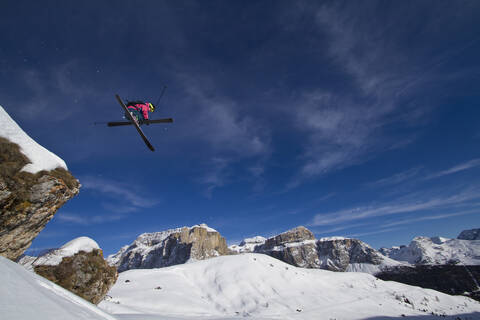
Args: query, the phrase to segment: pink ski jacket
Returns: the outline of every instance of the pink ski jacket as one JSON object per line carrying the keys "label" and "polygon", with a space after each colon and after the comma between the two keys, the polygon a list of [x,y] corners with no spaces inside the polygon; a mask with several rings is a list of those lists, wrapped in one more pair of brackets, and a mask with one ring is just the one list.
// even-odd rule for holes
{"label": "pink ski jacket", "polygon": [[148,120],[149,119],[148,114],[149,108],[148,103],[144,103],[146,104],[137,104],[133,106],[128,106],[129,110],[131,108],[136,110],[142,113],[144,120]]}

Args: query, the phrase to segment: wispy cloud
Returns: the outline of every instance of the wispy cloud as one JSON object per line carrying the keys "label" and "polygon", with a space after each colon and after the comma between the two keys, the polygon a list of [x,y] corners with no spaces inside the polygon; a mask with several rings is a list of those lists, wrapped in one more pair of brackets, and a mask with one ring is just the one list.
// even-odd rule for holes
{"label": "wispy cloud", "polygon": [[118,201],[115,203],[107,202],[100,203],[104,209],[110,212],[113,212],[118,214],[122,214],[135,212],[140,210],[140,208],[135,206],[123,205],[119,205]]}
{"label": "wispy cloud", "polygon": [[348,234],[347,237],[351,237],[352,238],[378,234],[391,232],[399,230],[401,228],[385,228],[387,229],[382,229],[368,232],[364,232],[351,234]]}
{"label": "wispy cloud", "polygon": [[401,172],[393,175],[389,177],[384,178],[371,182],[367,183],[366,186],[371,187],[382,187],[399,184],[406,181],[409,181],[414,178],[418,176],[418,175],[422,169],[422,167],[415,167]]}
{"label": "wispy cloud", "polygon": [[56,219],[61,222],[67,224],[89,226],[89,225],[100,224],[109,222],[118,221],[127,218],[128,216],[124,214],[104,214],[100,215],[90,216],[72,213],[62,213],[55,215]]}
{"label": "wispy cloud", "polygon": [[[181,73],[177,76],[184,87],[184,92],[182,104],[184,108],[183,112],[189,116],[183,119],[185,136],[179,138],[194,144],[203,151],[197,154],[201,159],[206,173],[197,181],[207,186],[205,194],[210,197],[214,189],[220,188],[231,182],[231,172],[234,166],[243,167],[238,170],[246,170],[250,175],[255,190],[260,189],[263,183],[263,169],[262,165],[271,154],[271,143],[270,128],[243,110],[245,106],[241,105],[241,101],[234,100],[227,94],[223,94],[223,86],[213,77],[200,74]],[[257,165],[244,165],[245,160],[256,161]]]}
{"label": "wispy cloud", "polygon": [[321,230],[312,229],[312,232],[314,232],[319,235],[326,234],[330,234],[339,231],[351,229],[364,226],[368,224],[366,223],[356,223],[358,224],[353,224],[343,225],[327,229]]}
{"label": "wispy cloud", "polygon": [[[90,83],[75,77],[82,73],[83,67],[76,59],[54,65],[48,72],[43,72],[39,69],[35,68],[24,69],[17,72],[18,80],[25,89],[26,94],[19,98],[12,99],[21,105],[11,107],[17,108],[19,116],[31,120],[45,117],[48,121],[62,121],[83,110],[77,102],[83,101],[85,97],[92,97],[97,95],[98,91]],[[65,103],[69,103],[70,107],[65,107]],[[76,104],[76,107],[71,106]]]}
{"label": "wispy cloud", "polygon": [[436,220],[459,216],[472,214],[476,213],[480,213],[480,206],[476,209],[463,211],[451,213],[439,214],[426,216],[418,217],[407,219],[405,219],[388,223],[382,225],[382,227],[388,227],[407,224],[423,221]]}
{"label": "wispy cloud", "polygon": [[223,155],[229,155],[230,157],[243,158],[268,155],[271,149],[270,142],[270,134],[268,129],[261,125],[258,121],[247,114],[240,112],[242,106],[227,96],[221,94],[222,90],[221,86],[210,77],[198,75],[183,74],[179,76],[180,82],[185,84],[185,99],[187,104],[192,106],[191,110],[186,110],[189,114],[189,118],[184,120],[193,122],[185,124],[189,127],[188,135],[207,143],[207,146],[216,152],[216,156]]}
{"label": "wispy cloud", "polygon": [[469,189],[455,194],[433,196],[428,197],[424,195],[417,195],[409,200],[388,202],[380,204],[346,209],[333,212],[322,213],[316,214],[309,225],[314,226],[321,226],[332,225],[354,221],[363,220],[375,217],[379,217],[431,210],[445,210],[452,207],[468,205],[469,201],[480,199],[480,192],[476,189]]}
{"label": "wispy cloud", "polygon": [[[449,81],[438,75],[440,66],[449,61],[451,53],[446,54],[439,52],[427,61],[424,55],[414,55],[411,50],[405,51],[401,45],[407,31],[397,25],[404,25],[408,30],[408,19],[414,18],[412,12],[407,16],[392,11],[386,12],[385,23],[378,29],[378,20],[374,23],[367,17],[377,9],[373,4],[357,4],[346,6],[337,2],[322,5],[316,12],[316,19],[320,34],[328,39],[328,46],[321,49],[330,57],[329,62],[338,67],[344,77],[343,90],[337,90],[324,88],[305,91],[297,98],[297,126],[307,134],[300,172],[287,187],[296,187],[305,180],[366,161],[394,147],[400,147],[413,142],[413,138],[397,137],[387,129],[392,125],[400,126],[424,123],[429,120],[427,116],[436,106],[432,103],[418,103],[428,90],[441,81]],[[421,51],[423,42],[420,35],[417,40],[419,47],[414,49]],[[438,22],[428,21],[427,26]],[[427,63],[433,59],[435,63]],[[432,14],[431,19],[436,19]]]}
{"label": "wispy cloud", "polygon": [[211,198],[213,193],[214,189],[224,186],[227,183],[229,175],[227,171],[231,160],[223,158],[213,158],[210,163],[210,167],[207,171],[207,174],[202,177],[199,182],[207,186],[205,193],[205,197]]}
{"label": "wispy cloud", "polygon": [[[147,208],[152,207],[159,203],[161,199],[155,198],[140,187],[129,183],[116,181],[108,179],[90,176],[85,176],[80,179],[83,188],[87,190],[92,190],[100,193],[104,196],[129,203],[130,206],[141,208]],[[123,204],[119,203],[119,207]]]}
{"label": "wispy cloud", "polygon": [[480,159],[476,158],[478,159],[473,159],[463,163],[454,166],[446,170],[431,174],[423,179],[428,180],[448,175],[474,168],[480,166]]}

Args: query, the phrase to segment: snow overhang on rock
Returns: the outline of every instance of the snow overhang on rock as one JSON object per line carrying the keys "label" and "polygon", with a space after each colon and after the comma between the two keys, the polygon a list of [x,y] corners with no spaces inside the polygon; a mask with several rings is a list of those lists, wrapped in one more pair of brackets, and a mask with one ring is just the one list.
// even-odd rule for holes
{"label": "snow overhang on rock", "polygon": [[10,141],[19,145],[21,151],[31,162],[23,167],[22,171],[28,172],[34,174],[43,170],[50,171],[58,168],[62,168],[68,170],[65,162],[59,157],[42,146],[40,145],[24,132],[20,127],[8,114],[0,105],[0,137],[6,138]]}

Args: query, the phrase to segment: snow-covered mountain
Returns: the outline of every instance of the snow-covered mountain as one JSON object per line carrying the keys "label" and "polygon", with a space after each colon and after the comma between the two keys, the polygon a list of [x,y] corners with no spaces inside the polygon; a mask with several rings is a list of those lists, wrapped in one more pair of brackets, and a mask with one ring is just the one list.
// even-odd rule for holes
{"label": "snow-covered mountain", "polygon": [[451,239],[439,237],[415,237],[408,246],[393,247],[388,249],[383,247],[380,252],[391,259],[416,265],[438,265],[451,264],[474,265],[480,265],[480,240],[471,240]]}
{"label": "snow-covered mountain", "polygon": [[367,244],[359,240],[339,237],[322,238],[318,240],[315,237],[307,228],[301,226],[267,239],[259,236],[246,239],[238,245],[234,245],[229,247],[232,251],[239,253],[252,252],[266,254],[290,264],[298,267],[311,268],[317,268],[335,271],[347,271],[364,272],[372,274],[379,272],[385,268],[403,264],[384,256]]}
{"label": "snow-covered mountain", "polygon": [[131,269],[164,267],[184,263],[191,260],[201,260],[229,253],[225,239],[215,230],[204,224],[188,227],[178,228],[160,232],[142,234],[130,245],[122,247],[118,253],[108,256],[107,260],[109,264],[117,267],[119,272]]}
{"label": "snow-covered mountain", "polygon": [[0,256],[0,318],[11,320],[49,320],[53,319],[72,320],[117,320],[112,316],[94,305],[40,276],[28,271],[20,265]]}
{"label": "snow-covered mountain", "polygon": [[414,287],[394,282],[385,282],[367,274],[359,273],[341,273],[315,269],[298,268],[263,254],[248,253],[240,255],[225,256],[164,268],[144,270],[131,270],[121,273],[118,281],[109,293],[109,298],[101,302],[99,306],[110,313],[122,315],[122,319],[194,319],[237,319],[244,316],[253,319],[381,319],[388,317],[416,316],[422,319],[436,319],[438,315],[453,315],[461,317],[467,314],[473,319],[480,316],[480,304],[473,300],[459,296],[450,296],[436,291]]}

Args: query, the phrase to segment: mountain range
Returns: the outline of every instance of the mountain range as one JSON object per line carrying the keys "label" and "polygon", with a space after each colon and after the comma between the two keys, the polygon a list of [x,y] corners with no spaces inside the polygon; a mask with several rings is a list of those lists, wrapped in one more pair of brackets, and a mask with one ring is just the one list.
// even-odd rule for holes
{"label": "mountain range", "polygon": [[[478,229],[461,232],[461,239],[416,238],[413,245],[377,251],[360,240],[339,237],[316,239],[312,232],[300,226],[270,238],[258,237],[246,239],[238,245],[228,247],[220,233],[204,224],[141,235],[131,244],[123,247],[115,254],[108,257],[108,266],[98,245],[93,239],[82,237],[73,240],[61,247],[34,258],[21,255],[62,205],[79,192],[80,184],[67,170],[64,161],[34,142],[0,107],[0,148],[9,151],[0,153],[0,202],[3,211],[0,221],[0,283],[0,314],[7,319],[29,320],[34,319],[112,319],[134,320],[157,319],[237,319],[241,317],[256,319],[380,319],[395,317],[408,317],[429,320],[440,316],[452,319],[480,319],[480,303],[466,297],[454,296],[441,292],[418,287],[426,279],[436,283],[429,275],[438,275],[447,286],[470,293],[478,292],[478,265]],[[412,286],[382,279],[399,276],[401,282],[415,281]],[[10,260],[20,261],[25,267]]]}

